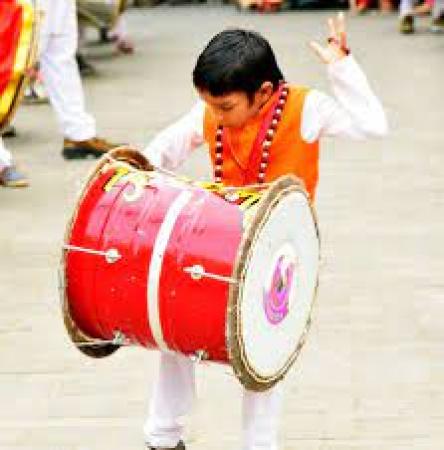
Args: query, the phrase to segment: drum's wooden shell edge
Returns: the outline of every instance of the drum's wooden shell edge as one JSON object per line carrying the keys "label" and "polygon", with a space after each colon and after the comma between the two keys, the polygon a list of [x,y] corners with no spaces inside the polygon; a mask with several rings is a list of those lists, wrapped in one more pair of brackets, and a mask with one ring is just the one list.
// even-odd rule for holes
{"label": "drum's wooden shell edge", "polygon": [[[63,278],[60,289],[60,297],[64,324],[70,339],[78,350],[87,356],[94,358],[102,358],[111,355],[121,347],[113,344],[102,344],[94,345],[94,339],[83,332],[76,324],[70,312],[69,301],[67,294],[67,290],[68,282],[66,270],[66,251],[62,250],[60,265],[60,273]],[[115,149],[103,156],[92,170],[87,177],[83,188],[80,192],[76,200],[74,212],[68,222],[65,230],[64,243],[69,244],[72,231],[73,225],[77,217],[80,206],[90,186],[96,175],[105,165],[110,163],[110,157],[118,161],[121,161],[131,165],[138,169],[146,170],[152,167],[147,159],[138,151],[130,147],[123,146]]]}

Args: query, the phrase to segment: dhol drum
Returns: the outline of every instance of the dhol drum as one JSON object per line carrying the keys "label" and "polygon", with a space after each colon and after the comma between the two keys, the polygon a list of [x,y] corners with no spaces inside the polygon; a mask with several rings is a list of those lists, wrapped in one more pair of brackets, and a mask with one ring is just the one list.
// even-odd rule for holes
{"label": "dhol drum", "polygon": [[9,123],[22,98],[29,70],[34,64],[37,51],[38,37],[38,23],[33,1],[29,0],[1,0],[0,5],[0,130]]}
{"label": "dhol drum", "polygon": [[62,260],[61,287],[65,323],[70,336],[78,348],[89,356],[100,357],[108,355],[124,344],[182,353],[198,359],[230,364],[241,383],[250,390],[266,390],[283,378],[296,358],[305,340],[317,287],[319,259],[319,239],[316,219],[305,190],[297,179],[290,176],[281,178],[267,187],[226,188],[220,185],[192,183],[154,168],[141,154],[128,148],[120,148],[103,157],[87,182],[67,228]]}
{"label": "dhol drum", "polygon": [[114,26],[118,18],[123,12],[125,10],[127,1],[125,0],[77,0],[77,11],[78,17],[81,22],[89,25],[101,30],[109,30]]}

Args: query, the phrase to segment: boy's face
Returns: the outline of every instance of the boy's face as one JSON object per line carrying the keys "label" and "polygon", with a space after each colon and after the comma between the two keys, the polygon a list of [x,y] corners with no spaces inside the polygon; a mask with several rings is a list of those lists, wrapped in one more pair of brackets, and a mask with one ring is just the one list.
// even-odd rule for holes
{"label": "boy's face", "polygon": [[256,92],[251,100],[245,92],[234,92],[219,96],[213,96],[207,91],[199,91],[200,97],[208,106],[219,124],[225,127],[239,128],[245,125],[248,120],[256,115],[262,107],[269,99],[273,93],[273,86],[271,82],[265,82]]}

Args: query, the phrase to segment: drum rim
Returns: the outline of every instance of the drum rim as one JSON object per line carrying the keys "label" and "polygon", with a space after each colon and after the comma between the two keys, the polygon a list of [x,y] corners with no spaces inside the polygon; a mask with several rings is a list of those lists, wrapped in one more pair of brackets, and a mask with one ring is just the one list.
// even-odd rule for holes
{"label": "drum rim", "polygon": [[[23,73],[14,80],[9,81],[7,89],[11,86],[15,89],[15,93],[8,110],[0,120],[0,130],[6,127],[12,119],[23,98],[26,86],[30,78],[29,71],[34,65],[37,59],[38,45],[38,37],[40,32],[41,24],[40,16],[37,10],[37,2],[33,0],[26,1],[31,8],[31,13],[32,15],[31,20],[32,24],[30,32],[30,38],[31,44],[28,50],[26,61],[24,67]],[[23,0],[19,0],[19,3],[23,6]]]}
{"label": "drum rim", "polygon": [[244,268],[255,241],[256,236],[261,232],[266,219],[273,209],[274,205],[283,197],[293,192],[300,192],[306,196],[313,220],[320,249],[320,237],[317,218],[312,204],[301,180],[292,175],[287,175],[281,177],[271,184],[270,188],[264,194],[260,200],[255,214],[243,234],[233,267],[232,277],[239,281],[235,284],[230,284],[228,299],[226,331],[226,337],[229,360],[236,376],[245,388],[255,391],[264,391],[270,388],[280,381],[287,373],[297,358],[305,342],[311,323],[311,319],[317,295],[319,280],[319,270],[316,276],[316,282],[313,297],[304,331],[299,342],[294,351],[289,357],[284,367],[273,376],[264,377],[257,374],[247,360],[242,335],[242,327],[240,302],[239,295],[245,279]]}
{"label": "drum rim", "polygon": [[[66,268],[66,252],[62,248],[59,266],[60,280],[60,299],[65,327],[72,342],[78,350],[90,357],[97,358],[105,357],[110,355],[120,348],[118,345],[110,344],[102,344],[94,345],[95,339],[83,332],[75,322],[70,312],[69,300],[67,293],[68,282]],[[66,225],[64,237],[64,244],[69,244],[74,224],[77,218],[83,201],[97,175],[101,172],[105,166],[111,164],[110,158],[117,161],[132,165],[136,170],[150,170],[152,167],[147,158],[136,149],[129,146],[122,146],[114,149],[103,156],[93,168],[86,177],[83,187],[80,191],[75,201],[75,206],[73,212]],[[88,344],[90,345],[84,346],[80,344]]]}

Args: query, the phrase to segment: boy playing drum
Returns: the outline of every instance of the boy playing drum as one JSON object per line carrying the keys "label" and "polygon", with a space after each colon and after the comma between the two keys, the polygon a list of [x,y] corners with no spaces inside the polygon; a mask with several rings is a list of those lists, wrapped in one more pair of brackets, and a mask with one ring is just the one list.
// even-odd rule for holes
{"label": "boy playing drum", "polygon": [[[193,81],[202,101],[196,104],[189,113],[157,136],[145,150],[145,154],[154,165],[172,170],[176,169],[195,148],[206,142],[209,147],[215,181],[234,186],[270,182],[285,174],[293,174],[303,180],[310,197],[314,200],[318,176],[318,161],[319,139],[325,136],[347,137],[357,139],[384,136],[387,131],[386,118],[382,106],[371,90],[364,74],[347,47],[344,16],[340,14],[336,19],[328,19],[329,35],[325,47],[315,42],[310,43],[312,49],[326,65],[335,98],[310,88],[286,84],[269,43],[257,33],[237,29],[223,31],[214,37],[199,56],[193,72]],[[188,358],[177,354],[162,354],[159,375],[145,428],[145,440],[148,449],[184,448],[180,418],[189,411],[195,395],[193,362]],[[276,450],[278,421],[281,402],[281,384],[265,392],[254,392],[243,389],[243,449],[248,450]]]}

